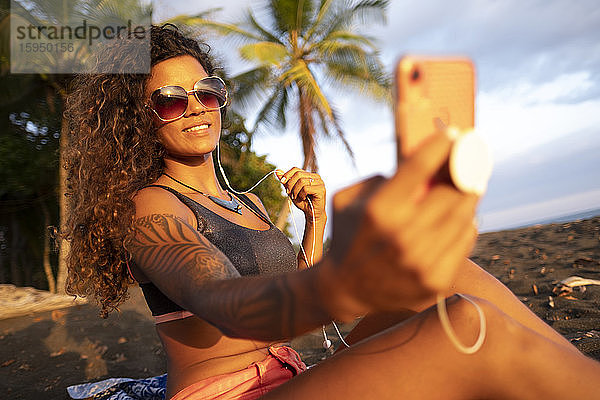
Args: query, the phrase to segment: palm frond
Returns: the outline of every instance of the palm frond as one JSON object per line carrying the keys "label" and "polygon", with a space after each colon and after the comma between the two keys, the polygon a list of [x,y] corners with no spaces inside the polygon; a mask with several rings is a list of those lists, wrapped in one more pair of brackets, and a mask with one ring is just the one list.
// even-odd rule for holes
{"label": "palm frond", "polygon": [[310,16],[314,13],[314,5],[313,0],[270,0],[268,10],[273,23],[273,27],[281,37],[295,31],[300,34],[304,31],[309,24],[306,23],[311,20]]}
{"label": "palm frond", "polygon": [[258,113],[253,131],[265,130],[269,128],[283,132],[286,126],[286,111],[288,103],[288,89],[276,86],[273,91],[270,97]]}
{"label": "palm frond", "polygon": [[138,0],[100,0],[90,0],[82,2],[78,10],[80,17],[100,25],[108,25],[116,22],[126,24],[128,20],[139,22],[151,22],[152,7],[144,5]]}
{"label": "palm frond", "polygon": [[208,19],[214,17],[214,15],[222,11],[224,9],[221,7],[216,7],[214,8],[208,9],[200,12],[194,15],[183,14],[173,17],[167,21],[168,20],[162,21],[161,20],[161,24],[170,22],[176,24],[171,20],[181,20],[183,23],[187,19],[197,19],[195,18]]}
{"label": "palm frond", "polygon": [[296,62],[292,68],[282,74],[281,79],[284,82],[285,86],[290,86],[294,84],[301,88],[305,94],[309,98],[311,103],[325,110],[328,115],[332,115],[331,109],[329,103],[321,89],[321,88],[307,64],[302,60]]}
{"label": "palm frond", "polygon": [[221,9],[213,9],[194,15],[182,14],[169,18],[160,22],[159,24],[167,24],[167,23],[175,25],[179,27],[184,26],[192,27],[197,24],[198,21],[208,20],[213,12],[220,10]]}
{"label": "palm frond", "polygon": [[363,0],[352,7],[350,17],[353,21],[362,24],[378,23],[383,24],[387,23],[386,12],[390,0]]}
{"label": "palm frond", "polygon": [[334,0],[322,0],[320,5],[319,10],[317,15],[312,23],[312,25],[308,31],[304,35],[305,41],[310,43],[313,35],[317,29],[321,26],[323,20],[329,11],[332,4]]}
{"label": "palm frond", "polygon": [[246,60],[256,62],[261,65],[269,65],[279,67],[284,63],[289,56],[287,48],[281,44],[277,43],[261,41],[263,42],[252,43],[242,46],[239,50],[241,57]]}
{"label": "palm frond", "polygon": [[261,34],[265,38],[262,40],[265,40],[284,45],[284,44],[275,34],[271,32],[265,27],[258,23],[254,16],[250,10],[246,16],[246,20],[247,24]]}
{"label": "palm frond", "polygon": [[318,109],[314,110],[318,113],[320,119],[323,132],[331,132],[333,126],[333,129],[336,133],[337,138],[342,142],[352,162],[352,163],[356,168],[356,163],[355,156],[351,147],[345,136],[343,129],[341,127],[340,122],[339,115],[336,109],[332,105],[332,118],[330,118],[322,112],[322,110]]}
{"label": "palm frond", "polygon": [[[223,23],[214,21],[201,17],[191,17],[186,20],[186,25],[191,26],[196,26],[210,29],[223,36],[231,36],[246,40],[251,40],[262,41],[263,39],[258,35],[242,28],[236,24]],[[178,16],[164,21],[164,23],[175,23]]]}
{"label": "palm frond", "polygon": [[318,42],[313,45],[317,48],[325,48],[328,46],[333,46],[347,44],[353,44],[359,46],[365,46],[373,51],[377,49],[374,39],[368,36],[354,33],[347,30],[339,30],[328,33],[328,35]]}
{"label": "palm frond", "polygon": [[366,60],[371,51],[367,51],[360,43],[345,42],[333,40],[327,40],[315,45],[313,51],[317,53],[318,57],[317,60],[323,62],[333,59],[339,59],[343,57],[355,62]]}
{"label": "palm frond", "polygon": [[268,92],[268,88],[272,86],[274,81],[269,67],[261,66],[260,67],[247,71],[231,78],[235,86],[232,91],[232,106],[240,111],[245,110],[255,106],[259,102],[264,101],[264,98]]}
{"label": "palm frond", "polygon": [[[335,78],[338,84],[347,84],[352,87],[362,87],[366,88],[370,85],[374,85],[368,92],[374,95],[376,99],[388,101],[389,94],[390,76],[385,72],[385,68],[379,58],[377,52],[368,52],[356,45],[336,42],[325,42],[322,47],[320,55],[321,60],[325,64],[327,71],[326,75]],[[378,85],[381,89],[376,89]]]}
{"label": "palm frond", "polygon": [[331,11],[327,13],[319,27],[315,29],[312,40],[316,42],[324,39],[334,32],[348,30],[352,28],[356,29],[356,25],[361,26],[367,25],[373,23],[386,24],[386,11],[389,1],[385,0],[363,0],[351,6],[345,2],[335,3],[336,7],[332,7]]}
{"label": "palm frond", "polygon": [[304,35],[308,29],[312,26],[313,20],[313,16],[315,12],[315,9],[313,0],[298,0],[297,3],[296,20],[295,29],[299,35]]}
{"label": "palm frond", "polygon": [[[74,11],[77,10],[78,6],[74,0],[67,0],[61,4],[61,7],[57,9],[56,4],[48,1],[40,2],[42,1],[32,1],[19,5],[25,5],[21,8],[27,11],[32,18],[42,21],[59,25],[63,25],[68,22],[64,17],[70,16],[74,15]],[[12,2],[10,6],[15,6],[21,2]]]}
{"label": "palm frond", "polygon": [[[38,19],[42,12],[36,12],[37,17],[30,12],[32,11],[25,8],[20,2],[16,2],[11,3],[11,7],[10,10],[6,10],[5,19],[2,20],[9,26],[10,22],[10,18],[15,16],[21,18],[26,21],[35,26],[39,24],[39,19]],[[10,38],[9,34],[6,38]]]}
{"label": "palm frond", "polygon": [[367,95],[377,101],[382,101],[388,104],[392,103],[391,84],[392,79],[390,75],[386,73],[384,68],[374,56],[368,56],[364,63],[353,63],[351,59],[345,59],[331,60],[326,63],[327,76],[336,86],[355,90],[359,92]]}

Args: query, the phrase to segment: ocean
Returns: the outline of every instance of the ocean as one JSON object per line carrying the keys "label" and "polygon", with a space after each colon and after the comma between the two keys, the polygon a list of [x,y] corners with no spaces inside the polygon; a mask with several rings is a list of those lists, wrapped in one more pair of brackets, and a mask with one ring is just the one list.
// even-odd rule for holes
{"label": "ocean", "polygon": [[584,211],[580,211],[575,213],[562,216],[559,216],[538,221],[538,222],[525,225],[525,226],[529,226],[539,224],[560,223],[564,223],[579,220],[591,218],[600,215],[600,208],[589,210]]}
{"label": "ocean", "polygon": [[480,229],[480,232],[485,232],[506,230],[515,229],[531,226],[555,223],[564,223],[579,220],[591,218],[596,216],[600,216],[600,208],[593,208],[595,209],[584,210],[562,215],[534,219],[530,221],[512,224],[508,223],[500,227],[487,228]]}

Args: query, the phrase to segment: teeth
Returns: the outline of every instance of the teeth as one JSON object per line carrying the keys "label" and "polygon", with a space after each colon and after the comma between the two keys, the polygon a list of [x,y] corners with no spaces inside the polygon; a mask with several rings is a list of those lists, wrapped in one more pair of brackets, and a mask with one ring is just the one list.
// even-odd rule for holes
{"label": "teeth", "polygon": [[209,125],[207,124],[203,124],[201,125],[193,126],[193,127],[185,129],[184,131],[187,132],[193,132],[202,130],[207,129],[208,129]]}

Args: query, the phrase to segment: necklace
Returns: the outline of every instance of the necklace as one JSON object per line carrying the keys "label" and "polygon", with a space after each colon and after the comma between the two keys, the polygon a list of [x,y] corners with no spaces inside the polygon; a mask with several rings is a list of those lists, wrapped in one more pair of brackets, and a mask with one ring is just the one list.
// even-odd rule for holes
{"label": "necklace", "polygon": [[206,197],[216,204],[226,209],[237,213],[242,215],[242,206],[234,196],[226,190],[226,193],[230,195],[231,200],[226,200],[210,195],[208,195],[199,190],[180,181],[166,173],[163,174],[179,184],[196,192]]}

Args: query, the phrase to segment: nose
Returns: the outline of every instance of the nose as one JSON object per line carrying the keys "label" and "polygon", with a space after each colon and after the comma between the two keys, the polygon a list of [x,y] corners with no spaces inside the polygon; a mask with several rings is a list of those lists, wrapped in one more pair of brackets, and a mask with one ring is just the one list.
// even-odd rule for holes
{"label": "nose", "polygon": [[200,103],[194,94],[195,93],[188,93],[188,104],[186,112],[186,116],[190,115],[194,115],[203,114],[206,112],[206,107]]}

